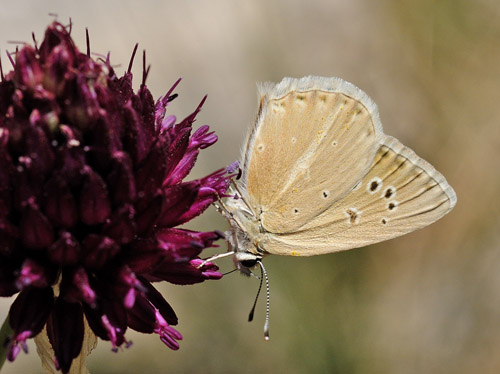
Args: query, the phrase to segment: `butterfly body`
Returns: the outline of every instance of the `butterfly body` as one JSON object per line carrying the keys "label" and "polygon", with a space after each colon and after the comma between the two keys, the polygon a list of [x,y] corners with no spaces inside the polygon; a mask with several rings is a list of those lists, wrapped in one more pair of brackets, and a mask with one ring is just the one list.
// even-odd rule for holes
{"label": "butterfly body", "polygon": [[278,85],[266,84],[259,86],[259,105],[256,120],[250,130],[243,152],[241,164],[242,175],[232,192],[238,197],[226,200],[231,226],[226,236],[235,254],[235,264],[243,271],[267,254],[302,256],[324,254],[359,247],[393,238],[426,226],[440,218],[452,209],[456,202],[456,195],[443,176],[429,164],[394,138],[384,134],[376,105],[362,90],[338,78],[306,77],[301,79],[286,78]]}

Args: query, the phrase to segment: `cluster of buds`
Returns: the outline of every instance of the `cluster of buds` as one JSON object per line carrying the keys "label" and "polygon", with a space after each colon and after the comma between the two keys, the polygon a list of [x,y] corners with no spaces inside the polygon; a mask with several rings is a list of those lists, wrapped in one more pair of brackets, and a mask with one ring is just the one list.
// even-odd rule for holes
{"label": "cluster of buds", "polygon": [[127,328],[146,333],[157,333],[168,348],[178,349],[178,340],[183,337],[171,325],[177,324],[177,317],[170,305],[154,287],[152,283],[164,280],[176,284],[192,284],[221,277],[216,266],[199,258],[200,252],[222,236],[217,232],[199,232],[175,228],[197,216],[226,192],[229,182],[228,170],[223,169],[197,180],[183,181],[194,165],[200,150],[216,142],[217,136],[205,125],[192,132],[193,122],[203,103],[190,115],[180,122],[173,116],[166,116],[167,105],[176,97],[172,89],[155,103],[145,83],[148,70],[144,68],[143,80],[138,92],[133,92],[131,68],[119,78],[107,58],[95,60],[77,49],[66,27],[54,21],[47,29],[41,46],[23,45],[11,59],[13,71],[1,76],[0,89],[0,296],[17,296],[10,309],[9,318],[13,333],[8,343],[8,359],[13,360],[26,345],[26,339],[36,336],[46,326],[49,339],[54,350],[56,367],[66,373],[81,349],[84,332],[84,317],[97,337],[111,342],[113,349],[129,343],[124,336]]}

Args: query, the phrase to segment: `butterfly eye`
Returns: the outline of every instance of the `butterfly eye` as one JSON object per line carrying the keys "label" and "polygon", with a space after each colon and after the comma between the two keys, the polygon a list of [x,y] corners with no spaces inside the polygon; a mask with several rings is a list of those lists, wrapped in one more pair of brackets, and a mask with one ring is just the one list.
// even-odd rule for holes
{"label": "butterfly eye", "polygon": [[252,268],[257,264],[257,260],[255,259],[252,259],[248,260],[244,260],[240,261],[240,264],[245,267],[248,268]]}

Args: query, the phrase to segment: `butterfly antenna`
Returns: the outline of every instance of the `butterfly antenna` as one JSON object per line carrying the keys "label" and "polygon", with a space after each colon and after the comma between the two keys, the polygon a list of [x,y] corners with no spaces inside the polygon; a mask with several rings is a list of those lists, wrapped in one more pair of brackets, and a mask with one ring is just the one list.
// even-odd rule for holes
{"label": "butterfly antenna", "polygon": [[270,292],[268,276],[264,266],[261,261],[257,261],[260,267],[261,271],[260,281],[258,291],[254,303],[250,312],[248,320],[249,322],[253,320],[254,313],[260,292],[262,288],[263,281],[265,278],[266,286],[266,317],[264,327],[264,336],[265,340],[269,340],[269,327],[270,305]]}
{"label": "butterfly antenna", "polygon": [[[250,322],[253,320],[255,308],[259,297],[263,282],[263,278],[261,275],[260,279],[259,287],[254,301],[253,305],[249,314],[248,321]],[[261,273],[262,275],[262,267],[261,269]],[[253,274],[252,272],[251,274]]]}
{"label": "butterfly antenna", "polygon": [[261,268],[261,273],[262,271],[261,277],[264,276],[266,285],[266,317],[264,327],[264,337],[266,341],[269,340],[269,328],[270,306],[270,290],[268,277],[264,266],[261,261],[258,261],[259,264]]}

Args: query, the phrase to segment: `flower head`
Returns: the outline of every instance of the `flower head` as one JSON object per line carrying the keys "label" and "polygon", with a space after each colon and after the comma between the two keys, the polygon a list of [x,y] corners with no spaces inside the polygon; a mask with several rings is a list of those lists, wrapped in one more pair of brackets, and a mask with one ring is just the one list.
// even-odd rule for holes
{"label": "flower head", "polygon": [[[176,97],[172,89],[155,103],[145,84],[146,68],[138,93],[133,90],[130,69],[121,77],[116,76],[108,58],[95,60],[77,49],[65,27],[56,22],[49,26],[39,48],[26,45],[15,54],[14,70],[1,78],[0,91],[0,296],[10,296],[19,293],[10,310],[9,319],[15,334],[11,337],[8,358],[13,361],[28,339],[39,333],[45,324],[54,351],[56,365],[65,373],[82,347],[84,315],[96,336],[110,341],[114,349],[128,343],[125,337],[127,327],[145,333],[157,333],[168,348],[178,349],[181,336],[171,325],[177,324],[177,315],[151,283],[164,280],[177,284],[191,284],[222,277],[213,263],[207,263],[200,267],[199,253],[221,237],[217,232],[199,232],[176,228],[201,213],[227,190],[229,178],[224,169],[197,180],[184,181],[194,164],[200,150],[214,144],[218,137],[205,125],[192,132],[192,125],[203,103],[182,122],[166,114],[167,105]],[[59,284],[57,297],[53,290],[54,284]]]}

